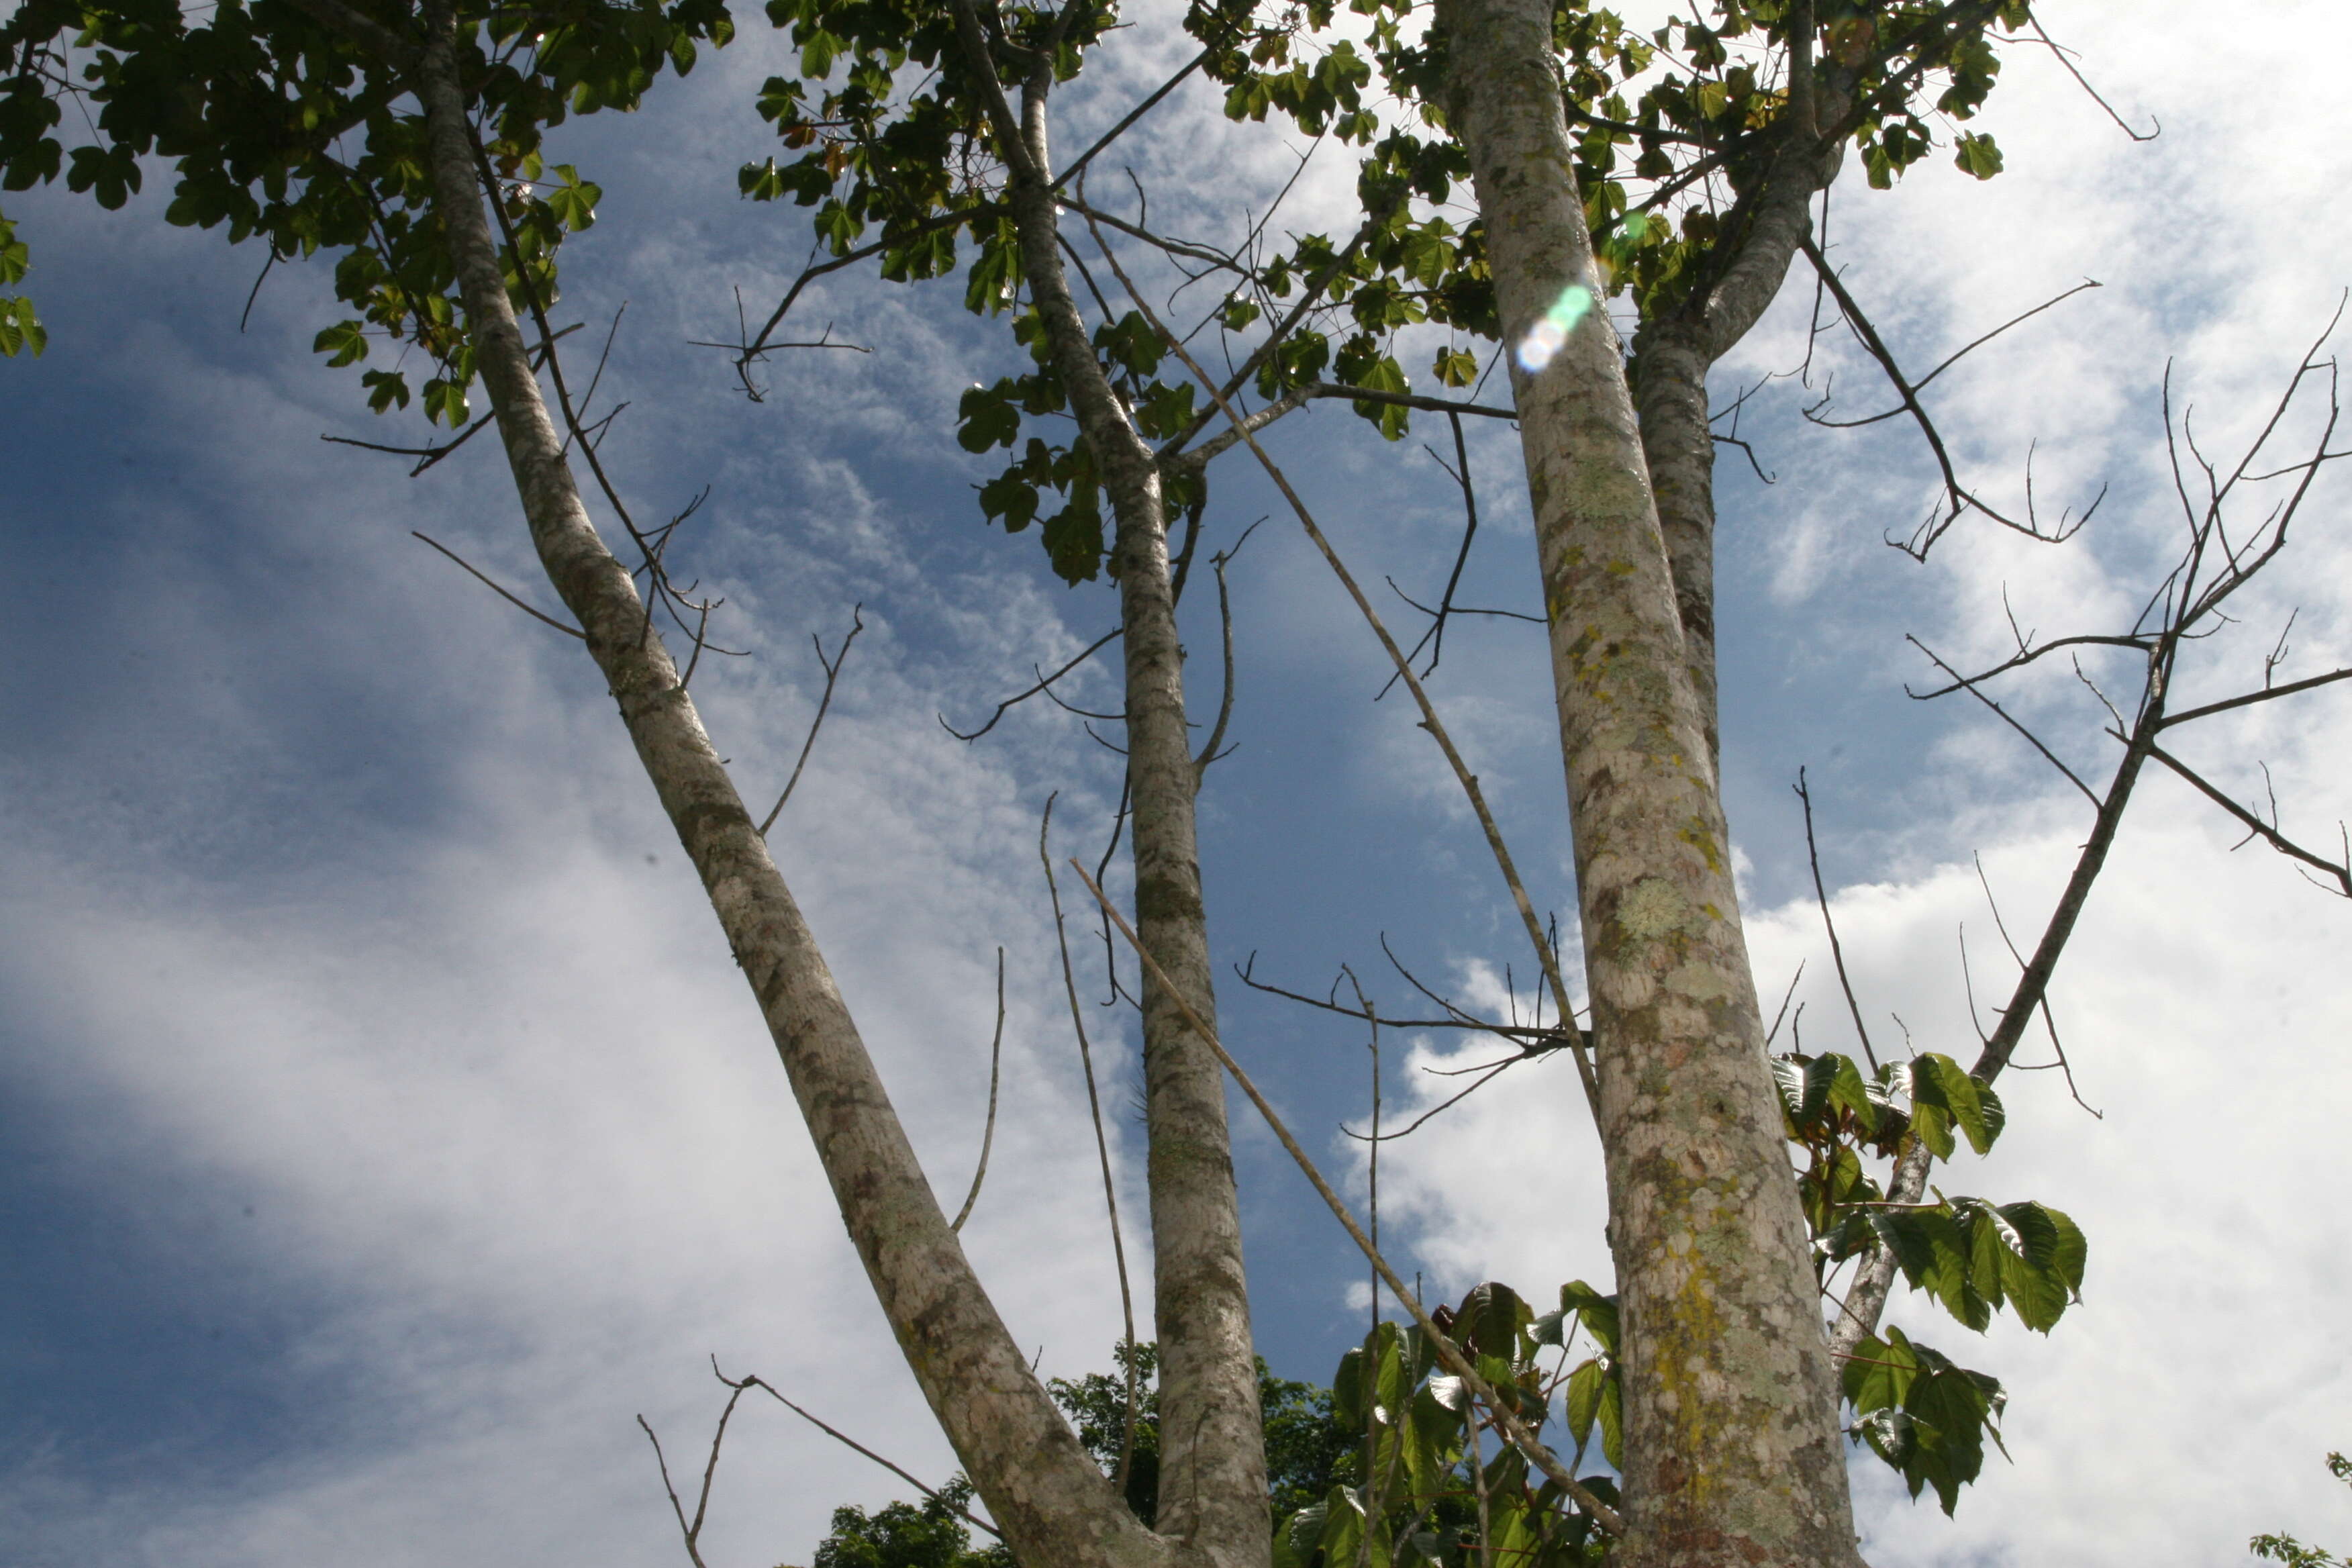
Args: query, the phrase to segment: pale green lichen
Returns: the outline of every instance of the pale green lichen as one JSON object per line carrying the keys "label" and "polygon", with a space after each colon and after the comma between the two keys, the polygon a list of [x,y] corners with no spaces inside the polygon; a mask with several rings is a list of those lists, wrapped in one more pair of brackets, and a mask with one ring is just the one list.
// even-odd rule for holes
{"label": "pale green lichen", "polygon": [[1616,921],[1624,931],[1637,939],[1653,940],[1678,931],[1687,919],[1688,906],[1684,894],[1668,880],[1650,875],[1637,880],[1620,901]]}

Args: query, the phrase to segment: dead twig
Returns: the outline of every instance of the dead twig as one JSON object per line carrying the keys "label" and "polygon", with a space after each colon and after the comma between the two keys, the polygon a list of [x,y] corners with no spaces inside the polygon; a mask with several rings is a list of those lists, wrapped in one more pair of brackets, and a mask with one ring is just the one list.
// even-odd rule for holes
{"label": "dead twig", "polygon": [[1115,1184],[1099,1104],[1097,1082],[1092,1065],[1090,1045],[1076,991],[1057,884],[1048,846],[1051,812],[1058,792],[1049,797],[1041,818],[1039,852],[1047,880],[1066,996],[1080,1054],[1112,1239],[1123,1314],[1126,1411],[1120,1456],[1114,1479],[1114,1488],[1123,1496],[1134,1449],[1139,1397],[1134,1309],[1117,1203]]}
{"label": "dead twig", "polygon": [[1000,945],[997,950],[996,1002],[995,1024],[992,1041],[990,1089],[982,1144],[975,1172],[968,1194],[950,1227],[958,1233],[971,1212],[981,1190],[989,1162],[998,1103],[1001,1049],[1005,1017],[1004,987],[1004,949]]}
{"label": "dead twig", "polygon": [[1394,1297],[1410,1310],[1441,1363],[1462,1382],[1471,1396],[1486,1402],[1507,1439],[1608,1532],[1622,1535],[1624,1528],[1621,1515],[1580,1483],[1517,1415],[1503,1405],[1474,1363],[1432,1319],[1404,1285],[1252,1079],[1226,1050],[1216,1032],[1208,1026],[1183,999],[1113,904],[1075,859],[1069,862],[1143,966],[1156,978],[1197,1034],[1241,1089]]}
{"label": "dead twig", "polygon": [[833,658],[827,660],[821,640],[812,634],[812,640],[820,664],[826,677],[820,702],[792,773],[774,806],[760,825],[758,831],[763,839],[784,807],[802,775],[833,699],[838,677],[855,637],[863,630],[862,603],[853,605],[853,624]]}

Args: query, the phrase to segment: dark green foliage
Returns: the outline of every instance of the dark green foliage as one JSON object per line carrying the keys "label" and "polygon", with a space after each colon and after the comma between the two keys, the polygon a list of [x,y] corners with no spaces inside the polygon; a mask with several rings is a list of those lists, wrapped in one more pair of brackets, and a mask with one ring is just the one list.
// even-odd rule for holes
{"label": "dark green foliage", "polygon": [[[27,0],[0,28],[0,47],[16,69],[0,80],[0,187],[15,190],[58,179],[114,209],[141,189],[141,158],[169,162],[175,180],[165,217],[175,225],[223,229],[233,243],[258,237],[279,261],[336,250],[336,294],[358,313],[320,331],[316,345],[335,367],[360,363],[380,342],[420,351],[432,370],[421,391],[427,417],[453,426],[468,420],[472,355],[433,205],[422,115],[402,73],[281,0],[230,0],[185,10],[168,0]],[[557,296],[556,253],[567,236],[591,227],[601,189],[568,164],[543,164],[543,137],[570,115],[634,108],[663,71],[687,72],[702,45],[723,46],[734,29],[721,0],[547,0],[525,12],[472,3],[457,8],[460,87],[479,125],[483,166],[494,174],[507,240],[502,260],[519,307]],[[371,406],[381,413],[411,402],[404,370],[363,372]],[[95,123],[94,140],[68,149],[58,132]],[[0,233],[0,281],[11,265],[9,236]],[[26,306],[16,326],[37,349],[38,341]],[[6,347],[9,302],[0,300],[0,347]],[[65,116],[65,100],[79,99],[84,112]]]}
{"label": "dark green foliage", "polygon": [[[1276,1519],[1323,1497],[1335,1480],[1358,1462],[1361,1433],[1334,1422],[1329,1391],[1307,1383],[1276,1378],[1260,1358],[1257,1368],[1270,1494]],[[1053,1379],[1049,1391],[1076,1425],[1082,1443],[1108,1474],[1117,1473],[1125,1431],[1129,1347],[1115,1351],[1117,1370],[1075,1380]],[[1147,1525],[1156,1522],[1160,1454],[1156,1344],[1146,1342],[1131,1347],[1139,1389],[1135,1438],[1125,1496],[1131,1509]]]}
{"label": "dark green foliage", "polygon": [[829,1535],[816,1549],[813,1568],[1013,1568],[1013,1559],[1003,1544],[993,1542],[979,1550],[971,1549],[971,1531],[958,1511],[969,1508],[975,1493],[968,1479],[958,1475],[923,1503],[894,1502],[870,1514],[849,1505],[834,1510]]}

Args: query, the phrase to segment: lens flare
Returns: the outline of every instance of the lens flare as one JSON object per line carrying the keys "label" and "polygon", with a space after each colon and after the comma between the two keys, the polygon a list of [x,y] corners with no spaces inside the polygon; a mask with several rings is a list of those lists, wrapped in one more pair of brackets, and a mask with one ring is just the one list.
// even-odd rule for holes
{"label": "lens flare", "polygon": [[1523,370],[1531,374],[1541,374],[1564,344],[1569,333],[1592,308],[1596,300],[1590,287],[1580,282],[1566,289],[1543,318],[1538,321],[1517,347],[1517,356]]}
{"label": "lens flare", "polygon": [[[1518,344],[1516,353],[1518,363],[1528,374],[1541,374],[1564,345],[1569,334],[1598,301],[1599,295],[1591,286],[1576,283],[1568,288]],[[1613,288],[1615,277],[1630,266],[1636,252],[1651,240],[1652,217],[1643,212],[1629,213],[1595,249],[1596,268],[1606,287]]]}

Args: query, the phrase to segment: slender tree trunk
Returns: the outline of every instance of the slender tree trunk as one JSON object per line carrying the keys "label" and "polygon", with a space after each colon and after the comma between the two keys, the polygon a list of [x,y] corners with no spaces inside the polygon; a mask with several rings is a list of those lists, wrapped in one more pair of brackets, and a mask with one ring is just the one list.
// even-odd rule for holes
{"label": "slender tree trunk", "polygon": [[[1617,1552],[1627,1568],[1837,1568],[1857,1563],[1832,1371],[1741,931],[1724,820],[1668,557],[1614,331],[1595,303],[1539,372],[1512,364],[1552,647],[1599,1073],[1612,1239],[1623,1313],[1627,1535]],[[1451,54],[1447,121],[1469,153],[1508,347],[1594,273],[1550,47],[1549,0],[1441,0],[1437,18]]]}
{"label": "slender tree trunk", "polygon": [[[1026,85],[1018,119],[1000,89],[977,17],[962,5],[958,22],[967,68],[990,75],[982,89],[1009,170],[1007,198],[1020,237],[1024,275],[1045,323],[1051,353],[1115,519],[1110,566],[1119,589],[1138,931],[1143,945],[1202,1020],[1216,1016],[1195,828],[1196,773],[1192,754],[1159,466],[1101,368],[1064,273],[1044,109],[1051,77],[1041,73]],[[1147,973],[1141,995],[1161,1441],[1157,1529],[1237,1568],[1261,1568],[1271,1560],[1271,1526],[1255,1356],[1222,1067],[1171,995]]]}
{"label": "slender tree trunk", "polygon": [[530,365],[482,205],[458,82],[457,33],[446,8],[431,8],[414,81],[425,108],[436,213],[454,264],[490,401],[538,553],[553,585],[578,620],[656,790],[701,879],[768,1026],[862,1262],[925,1396],[1017,1556],[1032,1568],[1079,1563],[1166,1568],[1183,1554],[1135,1521],[1074,1436],[989,1301],[939,1206],[806,924],[715,752],[626,568],[605,548],[588,517]]}
{"label": "slender tree trunk", "polygon": [[1782,112],[1778,148],[1715,253],[1726,261],[1692,299],[1637,331],[1628,372],[1654,500],[1672,567],[1688,670],[1706,733],[1710,765],[1719,764],[1719,731],[1714,607],[1714,440],[1708,413],[1707,377],[1712,366],[1745,336],[1777,296],[1801,239],[1811,231],[1811,199],[1833,181],[1842,163],[1843,142],[1820,131],[1817,122],[1835,121],[1850,102],[1843,72],[1815,74],[1811,47],[1811,6],[1793,29],[1789,68],[1792,82],[1801,84]]}

